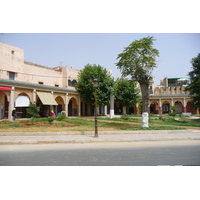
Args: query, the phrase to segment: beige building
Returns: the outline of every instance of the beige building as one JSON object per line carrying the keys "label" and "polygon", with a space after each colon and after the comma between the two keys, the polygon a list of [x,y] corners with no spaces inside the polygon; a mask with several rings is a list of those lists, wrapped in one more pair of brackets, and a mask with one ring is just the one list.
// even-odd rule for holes
{"label": "beige building", "polygon": [[0,43],[0,118],[5,118],[12,119],[11,113],[14,107],[17,109],[17,113],[18,117],[26,117],[26,109],[29,105],[30,102],[35,103],[40,109],[40,116],[48,116],[52,110],[58,115],[61,111],[65,111],[68,116],[73,116],[71,115],[80,116],[81,114],[81,103],[79,94],[75,91],[74,84],[76,83],[79,70],[73,69],[66,67],[58,67],[52,68],[24,61],[24,50],[13,46],[2,43]]}
{"label": "beige building", "polygon": [[[77,81],[78,70],[67,67],[56,67],[54,68],[46,67],[40,64],[35,64],[30,62],[24,61],[24,50],[10,45],[6,44],[0,42],[0,119],[5,118],[10,119],[12,118],[11,114],[14,107],[16,108],[18,118],[26,117],[26,109],[31,101],[39,107],[41,117],[47,117],[53,109],[56,115],[57,115],[64,110],[67,116],[72,116],[93,115],[94,111],[94,107],[81,101],[78,92],[75,90],[74,85]],[[187,113],[198,114],[198,110],[195,110],[191,99],[188,93],[184,90],[189,80],[185,78],[165,78],[159,86],[157,86],[152,83],[150,87],[150,102],[149,107],[150,113],[159,114],[171,113],[171,106],[177,105],[177,113]],[[118,103],[113,104],[114,98],[112,97],[111,105],[99,108],[99,114],[106,114],[110,112],[112,114],[122,114],[122,108]],[[140,102],[132,107],[130,113],[141,113]]]}

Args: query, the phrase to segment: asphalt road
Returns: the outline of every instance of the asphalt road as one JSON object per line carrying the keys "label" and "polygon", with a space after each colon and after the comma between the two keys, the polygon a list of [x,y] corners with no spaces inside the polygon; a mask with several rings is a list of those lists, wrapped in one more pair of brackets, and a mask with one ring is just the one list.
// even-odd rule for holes
{"label": "asphalt road", "polygon": [[3,166],[146,166],[169,165],[196,165],[200,166],[200,141],[174,141],[172,142],[146,142],[126,143],[92,144],[72,144],[32,145],[14,145],[8,146],[4,145],[0,146],[0,165]]}

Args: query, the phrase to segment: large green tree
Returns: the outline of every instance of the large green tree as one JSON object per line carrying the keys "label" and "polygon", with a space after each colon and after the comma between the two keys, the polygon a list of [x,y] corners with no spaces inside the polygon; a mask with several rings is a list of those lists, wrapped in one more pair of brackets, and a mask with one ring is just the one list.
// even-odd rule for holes
{"label": "large green tree", "polygon": [[118,55],[117,59],[119,59],[118,63],[116,64],[118,68],[119,69],[120,69],[123,76],[129,76],[135,81],[139,82],[141,91],[143,104],[142,108],[142,112],[148,113],[149,97],[149,85],[152,79],[152,72],[153,70],[156,66],[156,57],[159,56],[159,51],[153,47],[155,38],[149,36],[138,40],[136,40],[129,45],[129,46],[125,48],[123,52],[119,54]]}
{"label": "large green tree", "polygon": [[79,92],[81,99],[85,101],[94,105],[95,98],[94,97],[94,89],[93,80],[96,79],[99,81],[99,85],[96,91],[97,97],[97,105],[100,106],[108,105],[110,101],[110,96],[112,92],[113,88],[114,80],[112,76],[109,71],[108,71],[103,67],[99,65],[93,64],[94,65],[88,64],[86,65],[85,65],[84,69],[79,72],[78,77],[78,82],[75,86],[76,90]]}
{"label": "large green tree", "polygon": [[196,56],[198,57],[194,57],[191,61],[192,66],[192,70],[188,73],[188,75],[190,78],[190,83],[186,88],[187,91],[189,91],[191,96],[192,96],[195,107],[199,109],[200,111],[200,53]]}
{"label": "large green tree", "polygon": [[[133,80],[129,80],[126,78],[117,78],[114,85],[114,95],[117,102],[121,103],[124,107],[128,107],[132,105],[137,103],[139,99],[139,88],[138,90],[136,82],[132,81]],[[123,111],[123,114],[127,114],[125,113]]]}

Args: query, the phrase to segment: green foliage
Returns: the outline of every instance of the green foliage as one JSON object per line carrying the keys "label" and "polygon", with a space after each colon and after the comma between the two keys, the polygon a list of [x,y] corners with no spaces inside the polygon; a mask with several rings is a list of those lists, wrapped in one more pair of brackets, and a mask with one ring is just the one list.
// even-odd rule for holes
{"label": "green foliage", "polygon": [[38,107],[34,104],[31,102],[30,101],[29,107],[26,109],[27,113],[27,117],[38,117],[39,115]]}
{"label": "green foliage", "polygon": [[21,127],[21,125],[17,123],[12,123],[14,124],[10,124],[9,127],[15,127],[13,128],[17,127]]}
{"label": "green foliage", "polygon": [[48,120],[50,124],[52,124],[55,118],[53,117],[48,117]]}
{"label": "green foliage", "polygon": [[122,114],[124,115],[121,115],[121,119],[123,120],[127,120],[131,117],[130,116],[126,114]]}
{"label": "green foliage", "polygon": [[123,52],[118,55],[117,59],[119,59],[119,61],[117,64],[118,67],[121,71],[123,76],[131,76],[133,80],[137,80],[140,84],[141,81],[149,83],[152,79],[151,73],[154,67],[155,69],[156,65],[156,56],[159,56],[159,52],[158,50],[153,48],[153,44],[154,38],[149,36],[150,37],[143,38],[139,40],[136,40],[129,45],[129,46],[125,48]]}
{"label": "green foliage", "polygon": [[33,124],[33,119],[39,116],[39,111],[37,106],[31,102],[30,101],[29,108],[26,109],[27,113],[27,117],[32,117],[32,122]]}
{"label": "green foliage", "polygon": [[63,113],[55,119],[58,121],[62,121],[66,119],[66,115]]}
{"label": "green foliage", "polygon": [[194,104],[196,108],[200,109],[200,52],[196,57],[191,60],[192,68],[192,72],[191,70],[188,74],[190,78],[190,84],[186,87],[186,91],[189,91],[191,96],[192,96]]}
{"label": "green foliage", "polygon": [[121,102],[123,106],[129,106],[138,102],[139,98],[139,89],[137,87],[135,82],[124,78],[119,78],[115,81],[114,88],[114,95],[116,99],[120,104]]}
{"label": "green foliage", "polygon": [[94,105],[95,98],[94,97],[94,88],[93,81],[95,78],[99,81],[99,85],[97,91],[96,89],[97,97],[97,104],[100,106],[108,105],[110,100],[110,96],[112,92],[112,88],[114,83],[114,81],[111,75],[106,69],[99,65],[93,65],[87,64],[84,68],[84,69],[79,72],[78,77],[78,82],[75,86],[76,90],[79,92],[81,99],[85,101]]}
{"label": "green foliage", "polygon": [[150,37],[143,38],[139,40],[136,40],[129,45],[129,46],[125,48],[123,52],[119,54],[118,55],[117,59],[119,59],[118,63],[116,64],[118,68],[119,69],[120,69],[123,76],[130,76],[132,80],[138,81],[139,82],[142,95],[143,106],[142,111],[144,112],[148,112],[149,96],[149,85],[152,80],[152,75],[151,75],[153,70],[156,66],[156,57],[159,56],[159,52],[157,49],[153,48],[153,44],[154,38],[149,36]]}

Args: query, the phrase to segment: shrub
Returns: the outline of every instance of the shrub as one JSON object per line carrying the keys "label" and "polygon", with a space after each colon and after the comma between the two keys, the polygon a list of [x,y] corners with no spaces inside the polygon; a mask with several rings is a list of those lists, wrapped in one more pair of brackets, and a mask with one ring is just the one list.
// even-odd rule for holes
{"label": "shrub", "polygon": [[66,116],[63,112],[61,115],[56,118],[56,120],[61,121],[67,118],[66,117]]}
{"label": "shrub", "polygon": [[48,117],[48,120],[50,124],[52,124],[55,118],[53,117]]}

